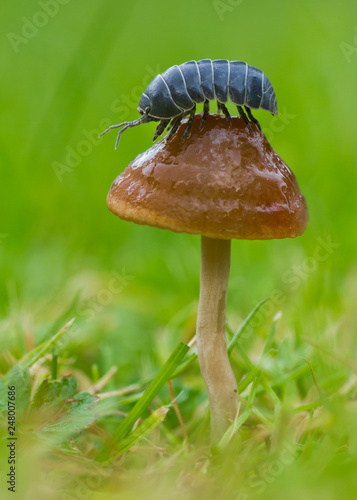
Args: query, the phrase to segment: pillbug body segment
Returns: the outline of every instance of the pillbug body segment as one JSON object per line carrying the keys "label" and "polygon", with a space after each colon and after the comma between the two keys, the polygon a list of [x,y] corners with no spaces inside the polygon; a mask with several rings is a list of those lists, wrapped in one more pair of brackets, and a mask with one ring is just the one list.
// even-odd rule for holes
{"label": "pillbug body segment", "polygon": [[278,114],[276,95],[271,83],[265,74],[259,69],[244,62],[236,61],[203,59],[199,61],[191,61],[178,65],[173,66],[157,76],[151,81],[142,95],[139,102],[138,111],[143,116],[132,122],[125,122],[117,125],[113,125],[103,132],[100,136],[113,129],[121,128],[118,134],[116,144],[117,148],[122,132],[129,128],[152,121],[159,121],[154,137],[154,141],[169,127],[168,140],[176,132],[183,117],[190,115],[183,135],[183,139],[188,136],[196,110],[196,105],[203,103],[202,127],[209,112],[209,101],[217,100],[218,113],[222,112],[230,122],[230,114],[225,105],[229,100],[237,106],[238,112],[252,132],[251,122],[255,123],[260,130],[259,122],[253,117],[251,110],[262,109],[268,111],[274,115]]}

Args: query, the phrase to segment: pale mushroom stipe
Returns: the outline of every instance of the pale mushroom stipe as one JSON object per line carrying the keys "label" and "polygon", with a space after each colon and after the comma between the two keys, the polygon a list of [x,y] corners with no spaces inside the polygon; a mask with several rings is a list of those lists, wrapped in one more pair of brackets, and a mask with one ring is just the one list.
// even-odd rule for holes
{"label": "pale mushroom stipe", "polygon": [[173,231],[201,235],[202,256],[199,301],[197,321],[197,349],[200,368],[206,384],[210,408],[212,442],[217,442],[237,417],[238,411],[238,396],[236,379],[228,359],[226,337],[226,302],[230,265],[231,239],[263,240],[270,239],[293,238],[302,234],[307,226],[308,210],[293,173],[272,148],[264,135],[253,122],[254,134],[250,132],[242,118],[232,117],[231,126],[226,118],[216,115],[207,115],[204,129],[200,129],[201,116],[196,115],[193,120],[190,136],[183,142],[181,136],[186,124],[182,123],[177,133],[168,142],[165,138],[134,159],[112,185],[107,198],[107,207],[121,219]]}

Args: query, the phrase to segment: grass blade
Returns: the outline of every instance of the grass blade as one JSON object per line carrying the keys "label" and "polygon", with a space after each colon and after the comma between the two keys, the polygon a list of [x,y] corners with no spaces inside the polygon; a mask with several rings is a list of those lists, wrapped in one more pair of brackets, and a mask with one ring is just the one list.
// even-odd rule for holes
{"label": "grass blade", "polygon": [[225,449],[231,440],[236,433],[248,419],[252,413],[252,409],[248,409],[242,413],[237,419],[227,430],[217,445],[212,446],[212,453],[218,453]]}
{"label": "grass blade", "polygon": [[276,331],[277,324],[280,318],[280,314],[278,314],[274,319],[271,326],[263,351],[261,358],[261,362],[262,361],[264,357],[268,355],[270,350],[271,350],[273,344]]}
{"label": "grass blade", "polygon": [[188,368],[192,363],[196,361],[198,357],[197,353],[192,353],[178,366],[174,373],[173,378],[180,374]]}
{"label": "grass blade", "polygon": [[24,368],[29,368],[34,365],[37,361],[48,353],[52,351],[53,348],[57,343],[64,335],[67,331],[72,325],[76,318],[73,318],[59,331],[48,340],[42,343],[31,351],[26,354],[18,363],[18,365]]}
{"label": "grass blade", "polygon": [[107,461],[116,455],[119,443],[130,431],[135,422],[147,408],[154,398],[164,386],[172,377],[175,371],[185,356],[189,349],[189,346],[181,342],[176,348],[153,380],[147,388],[142,396],[137,402],[127,416],[119,426],[111,437],[104,445],[97,455],[96,460],[101,461]]}
{"label": "grass blade", "polygon": [[229,356],[240,338],[243,334],[252,318],[253,318],[263,304],[269,300],[270,300],[270,297],[267,297],[257,304],[234,334],[228,345],[228,354]]}
{"label": "grass blade", "polygon": [[131,433],[119,443],[116,452],[111,457],[111,459],[114,459],[128,451],[132,447],[134,446],[155,428],[164,420],[170,408],[165,407],[161,407],[152,414],[141,424]]}

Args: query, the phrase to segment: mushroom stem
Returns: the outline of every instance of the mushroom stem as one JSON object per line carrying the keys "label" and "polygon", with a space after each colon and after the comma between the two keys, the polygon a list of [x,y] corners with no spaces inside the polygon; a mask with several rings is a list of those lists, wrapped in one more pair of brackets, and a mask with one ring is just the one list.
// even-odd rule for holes
{"label": "mushroom stem", "polygon": [[230,266],[231,240],[214,239],[202,236],[201,245],[201,260],[200,295],[197,322],[197,346],[200,368],[206,384],[210,407],[211,429],[211,439],[213,443],[218,441],[236,417],[238,410],[238,395],[237,384],[228,358],[226,338],[226,303]]}

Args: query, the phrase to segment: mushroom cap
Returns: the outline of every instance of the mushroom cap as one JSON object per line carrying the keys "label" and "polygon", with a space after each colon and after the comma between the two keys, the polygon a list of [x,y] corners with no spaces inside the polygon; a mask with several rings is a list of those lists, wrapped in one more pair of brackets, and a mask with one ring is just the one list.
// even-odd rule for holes
{"label": "mushroom cap", "polygon": [[253,135],[242,119],[233,117],[231,127],[225,117],[209,115],[203,127],[199,130],[201,115],[196,115],[193,122],[190,137],[182,141],[182,135],[187,122],[183,122],[170,142],[165,138],[134,159],[112,185],[107,198],[107,207],[121,219],[173,231],[203,235],[207,237],[225,239],[276,239],[299,236],[307,227],[308,211],[305,199],[300,191],[294,174],[272,148],[264,134],[253,124]]}

